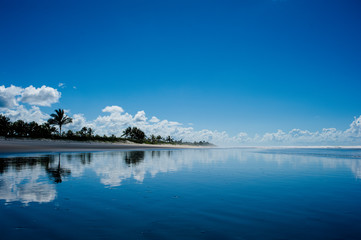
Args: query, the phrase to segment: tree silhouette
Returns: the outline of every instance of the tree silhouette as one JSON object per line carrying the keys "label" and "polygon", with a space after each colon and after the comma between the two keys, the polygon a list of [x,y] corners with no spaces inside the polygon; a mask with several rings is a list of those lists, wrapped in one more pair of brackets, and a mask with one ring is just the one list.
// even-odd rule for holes
{"label": "tree silhouette", "polygon": [[62,126],[68,124],[72,122],[72,119],[70,117],[66,116],[63,109],[62,109],[55,110],[56,113],[51,114],[52,119],[51,117],[48,121],[48,123],[51,125],[58,125],[59,127],[59,133],[61,136],[61,132]]}
{"label": "tree silhouette", "polygon": [[143,141],[145,138],[145,133],[141,130],[139,128],[133,127],[132,131],[133,135],[132,138],[138,141]]}
{"label": "tree silhouette", "polygon": [[28,124],[26,123],[22,120],[16,120],[12,125],[12,130],[15,135],[20,137],[24,137],[28,135]]}
{"label": "tree silhouette", "polygon": [[52,134],[52,133],[56,132],[56,128],[52,126],[51,127],[49,123],[42,123],[44,124],[40,125],[37,131],[37,137],[47,138],[51,138]]}
{"label": "tree silhouette", "polygon": [[0,136],[6,136],[10,133],[11,123],[9,118],[3,115],[0,115]]}
{"label": "tree silhouette", "polygon": [[93,133],[94,133],[93,129],[89,127],[90,128],[85,127],[84,126],[81,130],[76,132],[77,136],[78,136],[84,139],[91,139],[93,137]]}
{"label": "tree silhouette", "polygon": [[138,128],[136,127],[131,128],[130,126],[123,131],[123,135],[121,136],[124,136],[129,139],[137,141],[144,141],[145,137],[146,137],[144,132]]}
{"label": "tree silhouette", "polygon": [[174,139],[170,136],[169,135],[166,139],[167,142],[170,143],[174,142]]}
{"label": "tree silhouette", "polygon": [[130,127],[126,128],[123,132],[122,136],[127,137],[125,138],[130,138],[131,137],[132,129],[133,128]]}
{"label": "tree silhouette", "polygon": [[153,143],[156,143],[157,141],[156,137],[153,133],[150,137],[150,141]]}
{"label": "tree silhouette", "polygon": [[[71,123],[73,119],[66,115],[63,109],[57,109],[51,116],[51,117],[47,122],[40,124],[34,121],[30,122],[26,122],[22,120],[18,120],[12,123],[9,118],[1,114],[0,115],[0,137],[22,137],[31,138],[62,139],[67,139],[81,141],[92,140],[110,142],[120,141],[124,142],[125,139],[138,143],[148,143],[153,144],[158,143],[181,144],[186,144],[202,146],[215,146],[207,141],[193,142],[184,142],[181,140],[175,140],[172,136],[163,137],[160,135],[155,136],[153,133],[149,138],[140,128],[134,127],[128,127],[123,131],[122,138],[118,137],[114,134],[110,136],[105,135],[101,136],[97,135],[94,136],[94,130],[89,127],[84,127],[79,131],[74,132],[70,130],[66,132],[62,133],[62,126]],[[57,129],[54,125],[59,126],[59,132]],[[59,136],[54,135],[58,131]]]}

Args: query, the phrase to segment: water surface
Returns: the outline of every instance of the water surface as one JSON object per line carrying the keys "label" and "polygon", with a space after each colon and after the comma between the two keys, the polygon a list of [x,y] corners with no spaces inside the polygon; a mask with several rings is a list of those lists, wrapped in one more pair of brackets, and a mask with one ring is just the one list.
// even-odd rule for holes
{"label": "water surface", "polygon": [[361,149],[197,149],[193,150],[124,151],[77,153],[2,155],[0,161],[0,227],[1,239],[266,239],[361,239]]}

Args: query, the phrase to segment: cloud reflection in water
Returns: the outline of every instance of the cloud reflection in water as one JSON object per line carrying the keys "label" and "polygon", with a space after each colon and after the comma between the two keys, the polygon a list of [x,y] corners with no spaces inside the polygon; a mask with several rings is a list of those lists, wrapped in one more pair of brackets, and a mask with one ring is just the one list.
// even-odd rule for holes
{"label": "cloud reflection in water", "polygon": [[44,203],[53,201],[57,197],[56,184],[61,184],[74,178],[82,177],[87,169],[94,172],[99,178],[101,183],[106,187],[119,187],[126,179],[133,179],[141,184],[147,176],[154,177],[160,173],[174,172],[183,169],[191,169],[196,164],[208,164],[230,160],[235,160],[244,164],[248,161],[273,162],[279,165],[290,164],[295,167],[306,166],[310,164],[320,163],[325,168],[348,167],[357,178],[361,178],[361,157],[357,155],[341,157],[336,154],[321,157],[316,155],[301,156],[298,152],[267,151],[240,149],[196,149],[194,150],[174,150],[152,151],[125,151],[82,153],[66,153],[49,155],[4,158],[0,159],[0,198],[6,202],[18,201],[27,204],[31,202]]}

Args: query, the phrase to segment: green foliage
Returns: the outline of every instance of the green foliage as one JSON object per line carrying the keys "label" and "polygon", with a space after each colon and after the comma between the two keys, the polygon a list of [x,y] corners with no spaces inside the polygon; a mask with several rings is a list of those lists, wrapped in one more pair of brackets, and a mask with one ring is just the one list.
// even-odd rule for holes
{"label": "green foliage", "polygon": [[11,129],[12,130],[11,133],[16,136],[21,137],[25,137],[27,136],[29,131],[28,130],[28,124],[26,123],[22,120],[17,120],[12,124]]}
{"label": "green foliage", "polygon": [[37,137],[40,138],[51,138],[54,133],[56,132],[56,128],[52,126],[51,127],[49,123],[43,123],[43,124],[39,126],[38,130],[38,134]]}
{"label": "green foliage", "polygon": [[123,131],[123,135],[121,136],[125,136],[127,139],[139,142],[143,142],[145,140],[146,136],[144,132],[138,128],[136,127],[131,128],[130,126]]}
{"label": "green foliage", "polygon": [[174,141],[174,140],[171,136],[167,136],[166,140],[165,141],[169,143],[173,143]]}
{"label": "green foliage", "polygon": [[10,134],[11,124],[10,119],[7,117],[3,115],[0,115],[0,136],[8,136]]}
{"label": "green foliage", "polygon": [[51,126],[47,123],[44,123],[40,125],[39,124],[35,122],[30,122],[32,123],[28,123],[28,136],[32,138],[51,138],[53,133],[57,132],[56,131],[56,128]]}
{"label": "green foliage", "polygon": [[68,130],[65,135],[67,139],[68,138],[70,139],[74,138],[75,135],[73,131],[72,130]]}
{"label": "green foliage", "polygon": [[2,115],[0,115],[0,136],[9,137],[19,137],[42,138],[51,138],[52,136],[56,131],[55,127],[50,126],[48,123],[44,123],[40,125],[34,121],[29,123],[25,122],[22,120],[18,120],[12,123],[8,118]]}
{"label": "green foliage", "polygon": [[83,139],[89,140],[93,138],[94,138],[94,132],[92,128],[83,127],[81,130],[76,132],[75,136]]}
{"label": "green foliage", "polygon": [[131,136],[132,129],[133,128],[129,127],[127,128],[123,131],[123,135],[121,135],[127,138],[130,138]]}
{"label": "green foliage", "polygon": [[58,125],[59,127],[59,135],[61,135],[61,132],[62,126],[68,124],[72,122],[72,119],[70,117],[66,116],[64,111],[63,109],[62,109],[55,110],[55,113],[51,114],[52,119],[51,117],[48,121],[48,123],[51,125]]}
{"label": "green foliage", "polygon": [[154,137],[156,136],[152,134],[152,136],[151,134],[149,141],[150,139],[151,143],[156,143],[157,141],[156,137]]}

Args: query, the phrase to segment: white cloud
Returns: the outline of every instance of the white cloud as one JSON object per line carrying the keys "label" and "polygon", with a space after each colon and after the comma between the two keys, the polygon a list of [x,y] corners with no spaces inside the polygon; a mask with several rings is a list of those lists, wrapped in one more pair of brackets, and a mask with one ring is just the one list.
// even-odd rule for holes
{"label": "white cloud", "polygon": [[24,103],[28,103],[29,105],[36,106],[51,106],[51,104],[58,102],[62,94],[55,89],[44,85],[42,87],[38,88],[33,87],[32,85],[26,88],[23,88],[12,85],[9,87],[5,87],[3,84],[0,88],[0,108],[5,108],[10,109],[18,106],[20,102]]}
{"label": "white cloud", "polygon": [[149,121],[149,122],[154,123],[156,123],[160,121],[157,117],[153,116]]}
{"label": "white cloud", "polygon": [[145,112],[143,111],[138,111],[136,115],[134,116],[134,120],[137,122],[145,122],[147,119],[145,115]]}
{"label": "white cloud", "polygon": [[11,108],[17,106],[18,106],[18,102],[16,98],[16,96],[20,95],[23,89],[19,87],[12,85],[11,86],[6,88],[3,84],[1,87],[0,85],[0,108]]}
{"label": "white cloud", "polygon": [[123,114],[121,113],[125,111],[121,107],[115,106],[110,106],[112,107],[107,107],[103,109],[103,112],[109,112],[110,114],[111,115],[99,116],[95,119],[96,120],[89,122],[93,124],[94,124],[94,130],[95,130],[97,134],[102,135],[107,134],[105,135],[110,135],[114,134],[115,135],[120,136],[123,129],[130,125],[133,121],[133,116],[127,113]]}
{"label": "white cloud", "polygon": [[349,129],[347,129],[345,133],[349,136],[353,138],[361,138],[361,116],[357,118],[355,117],[353,122],[350,125]]}
{"label": "white cloud", "polygon": [[60,83],[59,82],[58,87],[63,88],[65,87],[65,84],[64,83]]}
{"label": "white cloud", "polygon": [[260,141],[251,138],[249,142],[256,143],[270,144],[289,145],[328,145],[341,145],[348,144],[352,145],[356,144],[360,144],[361,138],[361,116],[354,119],[349,128],[343,131],[335,128],[324,128],[320,131],[312,132],[307,130],[295,129],[290,130],[292,131],[286,132],[279,130],[274,133],[268,133],[264,134]]}
{"label": "white cloud", "polygon": [[[38,106],[52,106],[50,105],[58,101],[62,94],[55,89],[50,87],[44,86],[37,88],[30,86],[25,88],[19,87],[12,85],[9,87],[5,87],[3,84],[0,88],[0,114],[3,114],[9,117],[11,121],[15,121],[20,119],[28,122],[35,121],[39,123],[45,122],[50,116],[47,114],[42,112]],[[32,106],[28,107],[19,103],[27,103]]]}
{"label": "white cloud", "polygon": [[33,106],[29,109],[27,109],[24,105],[20,105],[13,109],[6,109],[1,112],[3,114],[9,117],[11,121],[15,121],[20,119],[25,121],[28,122],[34,121],[40,123],[47,121],[50,117],[49,115],[42,112],[37,106]]}
{"label": "white cloud", "polygon": [[83,114],[74,114],[72,117],[73,122],[69,124],[64,126],[65,133],[67,130],[71,130],[75,132],[80,130],[81,128],[85,127],[95,129],[95,125],[93,123],[87,122]]}
{"label": "white cloud", "polygon": [[55,89],[44,85],[40,88],[36,88],[31,85],[23,90],[21,95],[22,95],[19,101],[30,104],[30,105],[45,106],[51,106],[51,104],[58,102],[62,94]]}
{"label": "white cloud", "polygon": [[119,107],[120,106],[116,106],[112,105],[114,106],[108,106],[103,109],[102,112],[118,113],[122,113],[124,112],[123,108]]}
{"label": "white cloud", "polygon": [[251,141],[251,139],[248,135],[247,133],[241,132],[239,134],[235,136],[235,141],[239,142],[240,143],[246,143]]}

